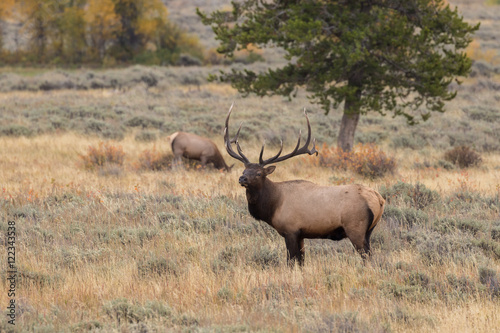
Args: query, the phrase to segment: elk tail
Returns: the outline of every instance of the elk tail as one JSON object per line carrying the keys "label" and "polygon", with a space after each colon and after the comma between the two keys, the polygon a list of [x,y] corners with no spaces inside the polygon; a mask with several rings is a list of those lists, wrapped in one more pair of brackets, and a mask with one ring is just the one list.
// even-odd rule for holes
{"label": "elk tail", "polygon": [[180,133],[178,132],[176,132],[167,137],[169,138],[167,139],[169,139],[172,151],[174,151],[174,147],[173,147],[175,140],[176,139],[178,134]]}
{"label": "elk tail", "polygon": [[373,217],[372,223],[368,229],[368,231],[372,230],[377,224],[380,220],[382,216],[384,210],[385,200],[378,192],[375,192],[376,196],[377,196],[378,202],[379,207],[370,207],[368,208],[370,217]]}

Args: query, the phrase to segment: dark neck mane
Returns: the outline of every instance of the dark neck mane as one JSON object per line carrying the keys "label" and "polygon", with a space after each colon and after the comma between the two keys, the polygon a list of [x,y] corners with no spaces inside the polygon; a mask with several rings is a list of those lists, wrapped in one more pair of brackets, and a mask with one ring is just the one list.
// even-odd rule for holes
{"label": "dark neck mane", "polygon": [[277,188],[276,184],[266,178],[263,185],[260,189],[252,188],[247,188],[246,192],[248,204],[249,212],[255,219],[264,221],[271,225],[272,219],[276,210],[281,202],[281,194]]}

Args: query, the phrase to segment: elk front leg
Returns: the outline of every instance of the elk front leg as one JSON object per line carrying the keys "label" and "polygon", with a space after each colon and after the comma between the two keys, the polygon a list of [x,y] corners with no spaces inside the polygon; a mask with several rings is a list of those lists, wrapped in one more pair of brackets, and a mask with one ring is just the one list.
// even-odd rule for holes
{"label": "elk front leg", "polygon": [[299,248],[300,252],[299,257],[299,265],[302,266],[304,265],[304,259],[305,251],[304,244],[304,240],[303,238],[299,238]]}
{"label": "elk front leg", "polygon": [[304,258],[303,253],[303,239],[299,239],[298,234],[288,234],[284,236],[287,249],[287,264],[291,267],[293,267],[296,260],[302,267]]}
{"label": "elk front leg", "polygon": [[200,158],[200,161],[203,169],[205,169],[206,166],[208,162],[208,157],[204,155],[203,154]]}

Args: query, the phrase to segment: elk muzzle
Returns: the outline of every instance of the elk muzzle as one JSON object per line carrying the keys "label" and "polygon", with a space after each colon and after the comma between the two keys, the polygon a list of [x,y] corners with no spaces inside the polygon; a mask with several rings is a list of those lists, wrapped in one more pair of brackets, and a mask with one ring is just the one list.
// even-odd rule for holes
{"label": "elk muzzle", "polygon": [[240,176],[239,180],[239,184],[244,187],[247,187],[248,185],[248,179],[245,175],[241,175],[243,176]]}

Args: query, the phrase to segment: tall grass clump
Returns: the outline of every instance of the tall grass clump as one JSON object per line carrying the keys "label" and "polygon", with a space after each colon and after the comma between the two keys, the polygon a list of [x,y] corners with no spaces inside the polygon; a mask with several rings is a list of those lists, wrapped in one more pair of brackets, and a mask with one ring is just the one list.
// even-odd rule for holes
{"label": "tall grass clump", "polygon": [[319,162],[320,166],[328,167],[333,169],[342,170],[349,170],[364,177],[373,179],[382,177],[388,174],[392,174],[396,168],[396,163],[394,158],[389,156],[383,151],[373,144],[357,144],[351,152],[346,152],[337,147],[329,147],[325,144],[323,144],[321,151]]}
{"label": "tall grass clump", "polygon": [[106,165],[122,166],[124,161],[125,154],[123,150],[122,146],[117,146],[107,143],[100,142],[97,147],[93,146],[89,146],[85,155],[80,155],[80,157],[83,162],[85,169],[92,170],[103,167]]}

